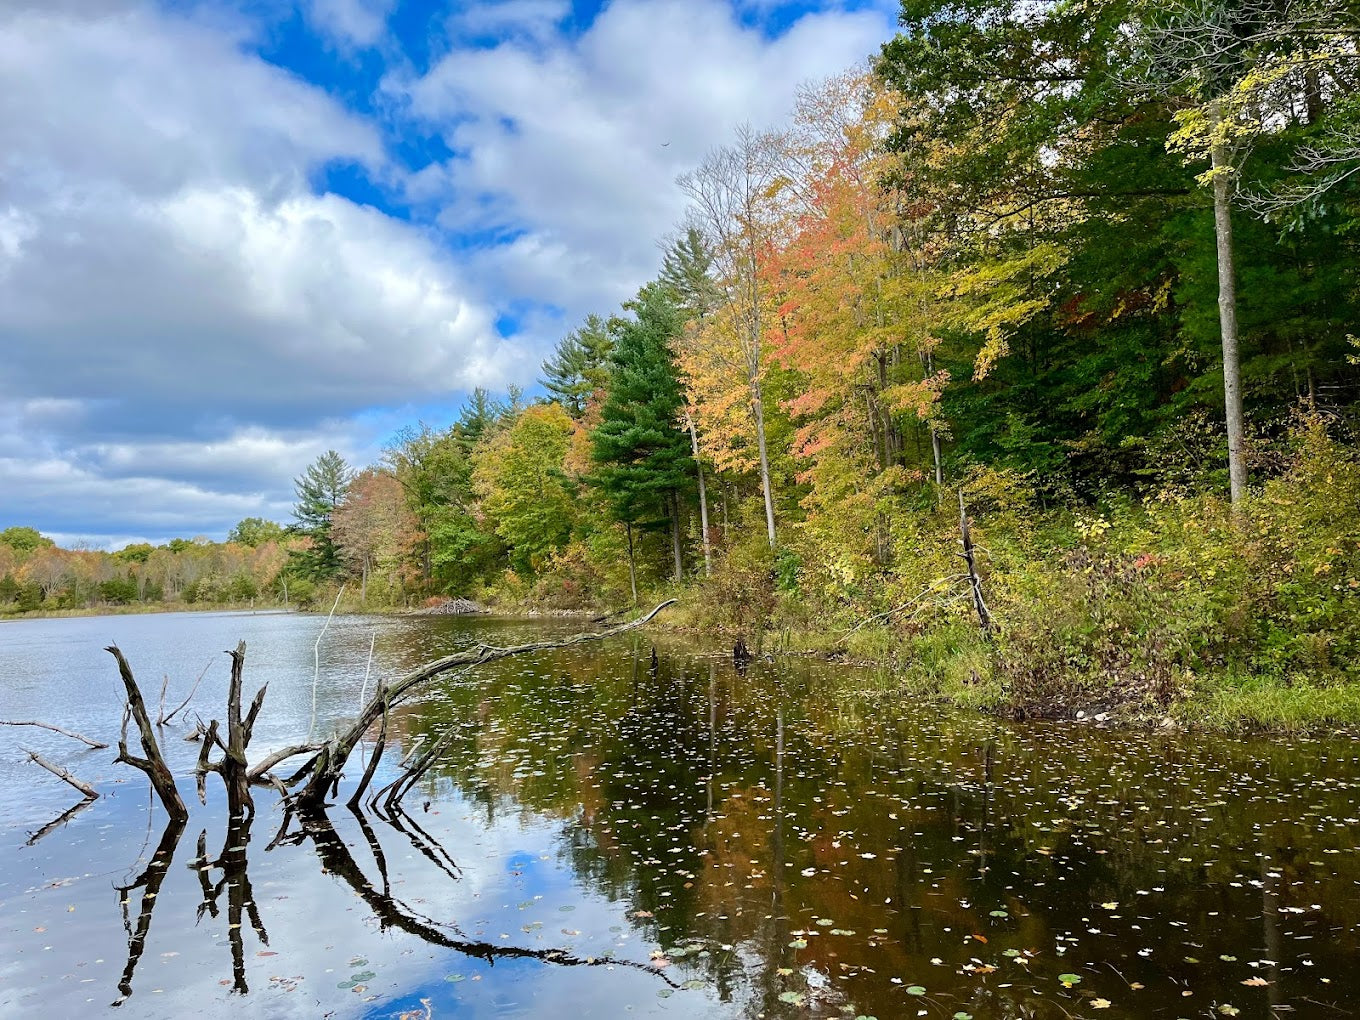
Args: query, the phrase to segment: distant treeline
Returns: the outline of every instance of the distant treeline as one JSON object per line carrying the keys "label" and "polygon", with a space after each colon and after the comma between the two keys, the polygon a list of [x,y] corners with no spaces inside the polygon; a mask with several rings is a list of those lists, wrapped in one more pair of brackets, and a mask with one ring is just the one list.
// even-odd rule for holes
{"label": "distant treeline", "polygon": [[[62,549],[31,527],[10,527],[0,532],[0,614],[130,605],[135,603],[248,604],[256,600],[283,601],[284,592],[282,572],[291,553],[307,545],[307,538],[285,535],[283,528],[267,521],[243,521],[225,544],[203,539],[176,539],[164,545],[134,544],[116,552]],[[314,587],[306,582],[290,597],[312,599]]]}

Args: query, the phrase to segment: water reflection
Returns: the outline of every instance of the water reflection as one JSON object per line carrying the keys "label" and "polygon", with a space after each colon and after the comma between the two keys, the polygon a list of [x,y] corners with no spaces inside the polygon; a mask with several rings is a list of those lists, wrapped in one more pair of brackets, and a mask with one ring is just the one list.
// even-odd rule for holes
{"label": "water reflection", "polygon": [[[1288,754],[1265,745],[1177,743],[1137,734],[999,725],[988,720],[884,710],[883,702],[861,702],[809,675],[793,681],[755,660],[723,671],[716,662],[634,649],[621,702],[611,704],[610,665],[586,661],[554,683],[508,670],[477,691],[478,722],[444,758],[443,778],[484,803],[564,818],[573,870],[608,896],[623,897],[684,976],[701,980],[752,1017],[860,1010],[886,1016],[964,1012],[980,1016],[1064,1016],[1095,1004],[1110,1016],[1180,1015],[1188,999],[1226,1015],[1265,1016],[1277,1006],[1321,1001],[1344,1011],[1356,978],[1342,961],[1353,951],[1360,904],[1348,894],[1356,849],[1343,821],[1353,809],[1338,788],[1271,790],[1270,772],[1251,765],[1263,755],[1288,767]],[[1300,831],[1299,814],[1329,821],[1307,837],[1315,863],[1291,873],[1261,841],[1261,832]],[[402,721],[413,732],[458,724],[460,693],[449,690],[447,705],[428,705]],[[1350,872],[1326,867],[1325,854],[1351,854]],[[1301,972],[1311,976],[1307,998],[1292,987]],[[1316,939],[1326,930],[1347,933],[1341,942]],[[586,690],[576,678],[600,671]]]}
{"label": "water reflection", "polygon": [[[252,811],[244,816],[231,816],[221,853],[215,861],[209,862],[206,853],[207,833],[204,829],[198,837],[197,856],[190,866],[196,870],[202,891],[202,900],[197,909],[197,917],[201,921],[206,912],[215,920],[219,915],[219,899],[225,889],[227,896],[227,929],[232,959],[233,991],[244,995],[249,990],[246,978],[243,918],[244,912],[261,944],[269,946],[269,938],[252,891],[247,865],[247,855],[254,815]],[[211,878],[212,871],[220,871],[221,875],[215,883]]]}
{"label": "water reflection", "polygon": [[[144,872],[119,891],[127,955],[119,1002],[138,988],[138,1010],[166,1016],[248,994],[251,1010],[304,1017],[314,1007],[344,1015],[390,1016],[419,1009],[477,1017],[542,1016],[568,1008],[582,1016],[783,1017],[1087,1017],[1350,1015],[1360,997],[1360,907],[1355,805],[1360,759],[1355,742],[1247,742],[999,723],[855,693],[872,679],[816,664],[779,664],[626,639],[604,649],[577,648],[449,679],[393,713],[336,794],[354,809],[285,819],[276,836],[227,817],[200,830],[189,868],[170,868],[184,830],[167,826]],[[0,899],[39,911],[51,879],[93,872],[107,834],[134,829],[141,806],[109,796],[41,848],[69,855],[54,874],[9,881]],[[30,1000],[0,988],[0,1011],[39,1002],[49,975],[31,954],[10,967],[36,990]],[[10,946],[25,946],[35,923],[75,925],[89,913],[79,912],[9,921]],[[299,730],[273,721],[268,705],[260,719],[283,745]],[[305,976],[306,1005],[286,998],[301,977]],[[354,796],[370,764],[373,796]],[[210,832],[224,832],[219,853],[209,860]],[[79,1006],[71,991],[55,1012]]]}
{"label": "water reflection", "polygon": [[30,834],[25,846],[31,847],[53,832],[61,828],[94,803],[94,800],[86,798],[71,806]]}
{"label": "water reflection", "polygon": [[[145,869],[128,885],[116,886],[124,927],[128,937],[127,961],[118,984],[120,997],[110,1004],[115,1007],[122,1005],[132,994],[132,978],[144,952],[161,888],[167,876],[186,823],[184,819],[170,818],[167,822],[157,847]],[[129,907],[133,891],[140,891],[140,904],[135,930],[131,922]]]}

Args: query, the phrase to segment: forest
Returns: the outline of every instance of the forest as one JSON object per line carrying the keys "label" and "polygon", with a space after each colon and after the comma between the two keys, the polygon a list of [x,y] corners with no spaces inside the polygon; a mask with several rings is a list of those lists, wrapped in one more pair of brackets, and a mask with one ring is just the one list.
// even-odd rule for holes
{"label": "forest", "polygon": [[1025,718],[1125,712],[1139,718],[1274,728],[1360,723],[1360,467],[1356,456],[1360,291],[1360,5],[1351,0],[903,0],[899,34],[865,65],[806,88],[778,130],[741,129],[677,182],[690,212],[660,246],[657,275],[618,309],[601,309],[562,337],[540,370],[541,397],[475,391],[453,423],[415,423],[393,437],[381,462],[358,469],[330,452],[305,469],[290,525],[247,519],[223,543],[195,540],[102,553],[58,550],[29,527],[0,532],[0,612],[134,602],[329,606],[343,583],[351,608],[409,607],[460,595],[505,610],[609,612],[678,595],[670,623],[770,651],[817,651],[896,665],[906,690]]}

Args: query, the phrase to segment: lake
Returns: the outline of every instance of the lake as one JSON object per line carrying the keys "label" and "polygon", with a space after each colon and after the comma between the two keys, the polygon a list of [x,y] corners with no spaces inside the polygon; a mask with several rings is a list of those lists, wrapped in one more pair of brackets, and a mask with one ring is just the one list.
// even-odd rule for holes
{"label": "lake", "polygon": [[[168,677],[167,711],[204,675],[193,701],[160,738],[192,814],[182,832],[169,825],[143,775],[56,733],[0,727],[0,1014],[13,1015],[344,1017],[971,1017],[975,1018],[1360,1016],[1360,742],[1351,739],[1259,740],[995,720],[898,700],[875,672],[808,660],[757,661],[738,673],[729,651],[686,645],[647,632],[506,660],[437,681],[392,716],[377,784],[394,780],[402,753],[453,732],[437,764],[392,813],[343,807],[364,766],[356,755],[328,817],[275,838],[285,817],[272,790],[259,789],[252,825],[228,824],[221,781],[209,776],[206,807],[194,795],[194,714],[224,720],[229,648],[246,640],[245,693],[270,684],[249,757],[332,731],[357,711],[362,690],[478,640],[502,646],[581,630],[579,622],[346,616],[332,620],[312,662],[323,618],[288,614],[174,614],[0,622],[0,720],[42,720],[115,743],[123,699],[109,643],[125,652],[154,711]],[[80,798],[71,788],[26,760],[29,747],[97,787],[102,797],[28,846],[30,838]]]}

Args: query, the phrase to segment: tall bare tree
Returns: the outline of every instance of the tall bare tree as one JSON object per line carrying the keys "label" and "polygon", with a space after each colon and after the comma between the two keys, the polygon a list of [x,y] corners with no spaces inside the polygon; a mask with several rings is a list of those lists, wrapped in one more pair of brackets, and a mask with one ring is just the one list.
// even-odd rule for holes
{"label": "tall bare tree", "polygon": [[723,299],[739,324],[737,339],[749,394],[749,402],[755,431],[769,545],[776,545],[776,528],[765,424],[762,353],[764,325],[760,281],[760,257],[775,232],[774,196],[779,184],[778,146],[775,137],[743,124],[733,145],[712,150],[697,169],[680,177],[677,182],[691,200],[691,225],[705,237]]}

